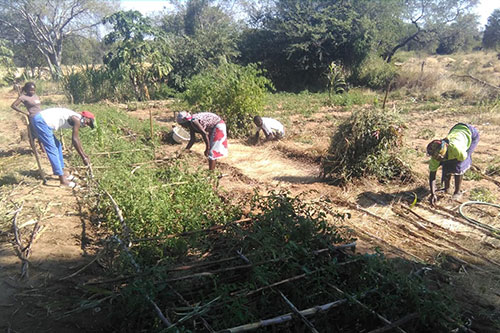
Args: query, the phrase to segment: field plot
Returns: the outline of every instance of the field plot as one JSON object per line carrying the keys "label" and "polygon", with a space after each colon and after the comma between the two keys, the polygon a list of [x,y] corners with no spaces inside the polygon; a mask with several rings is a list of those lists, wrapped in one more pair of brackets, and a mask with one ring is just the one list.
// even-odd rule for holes
{"label": "field plot", "polygon": [[[190,323],[192,330],[208,331],[231,328],[216,326],[223,312],[237,309],[245,320],[246,301],[259,308],[272,308],[282,314],[294,313],[294,323],[276,327],[278,331],[299,331],[309,326],[284,299],[290,298],[318,327],[347,318],[352,308],[339,306],[352,298],[341,289],[359,284],[367,288],[356,295],[372,309],[377,307],[377,295],[371,295],[370,285],[363,285],[364,272],[369,271],[366,280],[389,292],[392,287],[379,279],[381,272],[369,270],[370,256],[360,256],[354,264],[350,260],[355,239],[355,253],[372,255],[382,251],[396,272],[404,272],[403,278],[392,276],[390,282],[416,275],[432,280],[431,290],[447,289],[460,306],[463,322],[469,321],[470,331],[493,332],[498,329],[500,298],[500,210],[492,206],[477,204],[462,205],[470,200],[498,204],[500,196],[500,111],[498,103],[483,107],[474,105],[469,99],[431,102],[423,98],[391,96],[386,108],[400,111],[407,125],[404,135],[403,150],[415,176],[413,182],[378,181],[370,177],[360,178],[340,186],[320,177],[322,159],[339,124],[357,109],[372,108],[374,103],[345,107],[324,104],[313,110],[295,112],[293,103],[275,103],[265,110],[286,124],[287,134],[283,140],[254,146],[243,140],[229,140],[229,156],[217,164],[217,179],[213,189],[222,204],[239,204],[245,216],[236,222],[214,226],[201,224],[200,230],[181,230],[160,240],[149,234],[136,242],[153,240],[151,247],[140,251],[156,254],[167,243],[165,239],[176,239],[176,251],[187,254],[176,258],[174,249],[156,262],[151,273],[151,288],[161,288],[160,267],[169,260],[167,284],[176,287],[161,297],[170,316]],[[79,191],[58,188],[56,179],[50,179],[48,185],[41,185],[34,159],[23,134],[25,126],[21,118],[14,116],[8,106],[15,96],[13,91],[3,90],[0,107],[0,191],[2,198],[1,214],[0,283],[0,318],[8,318],[0,327],[21,332],[30,330],[75,332],[105,331],[108,314],[105,309],[121,287],[141,275],[139,271],[116,276],[106,276],[107,268],[115,268],[116,262],[104,260],[103,241],[110,233],[96,221],[96,213],[81,204],[97,190],[83,181]],[[465,193],[460,201],[451,200],[451,196],[440,193],[438,204],[434,207],[428,203],[428,170],[425,146],[431,139],[444,137],[451,126],[458,122],[470,123],[478,128],[482,138],[473,157],[474,166],[465,176],[463,187]],[[321,213],[330,226],[343,226],[342,242],[328,227],[318,231],[324,241],[339,241],[326,245],[313,239],[307,244],[308,256],[273,243],[270,253],[260,251],[268,240],[265,236],[284,226],[274,222],[273,218],[292,208],[308,214],[307,210],[294,200],[295,195],[316,208],[313,221],[322,223]],[[184,146],[164,142],[154,146],[152,163],[131,163],[123,166],[123,177],[138,177],[158,161],[168,164]],[[145,104],[132,111],[120,111],[133,118],[147,120],[151,111],[156,131],[169,129],[175,124],[170,104],[152,105]],[[372,322],[371,330],[403,319],[400,329],[411,331],[416,312],[408,309],[404,316],[399,312],[360,315],[359,323]],[[203,142],[197,142],[192,151],[175,160],[184,162],[192,170],[207,169]],[[266,195],[274,190],[270,198],[284,206],[277,212],[263,204],[251,215],[251,198],[257,193]],[[141,143],[141,134],[107,120],[110,127],[123,141]],[[320,314],[316,322],[311,316],[314,306],[323,305],[328,297],[340,307],[329,316]],[[159,189],[191,182],[178,175],[178,181],[143,186],[153,199]],[[261,273],[261,286],[248,281],[244,288],[237,284],[256,271]],[[119,152],[99,152],[88,146],[93,162]],[[271,264],[288,278],[274,276],[263,269]],[[217,289],[234,300],[222,303],[212,292]],[[339,277],[339,284],[320,285],[328,275]],[[74,165],[71,170],[85,180],[86,175],[83,169]],[[18,225],[21,246],[12,234],[12,225]],[[195,234],[202,245],[195,247],[183,239],[191,239]],[[44,156],[41,163],[47,173],[51,168]],[[243,330],[239,317],[235,315],[234,326]],[[249,223],[253,217],[266,227],[260,231],[257,223]],[[252,317],[246,324],[254,324],[265,318]],[[161,164],[157,174],[172,172]],[[312,291],[306,296],[297,292],[299,287]],[[173,190],[164,198],[170,200],[179,194]],[[213,285],[202,279],[217,276]],[[289,254],[300,258],[290,263]],[[96,162],[93,169],[98,173],[101,166]],[[287,229],[291,238],[298,236]],[[303,98],[324,98],[310,95]],[[262,238],[252,240],[256,233]],[[204,196],[203,188],[197,195]],[[361,327],[350,327],[353,332]]]}

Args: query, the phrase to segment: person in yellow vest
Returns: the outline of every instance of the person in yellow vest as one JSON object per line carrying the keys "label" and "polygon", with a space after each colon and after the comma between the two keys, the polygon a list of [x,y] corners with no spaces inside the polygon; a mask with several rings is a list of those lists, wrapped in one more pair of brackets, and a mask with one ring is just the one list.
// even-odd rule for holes
{"label": "person in yellow vest", "polygon": [[469,169],[472,163],[472,155],[479,141],[479,133],[477,129],[471,125],[462,123],[458,123],[452,127],[447,136],[443,139],[431,141],[427,146],[427,153],[431,158],[429,164],[429,184],[431,193],[430,202],[433,206],[437,201],[436,190],[436,173],[439,167],[442,166],[442,182],[444,186],[443,190],[448,193],[450,188],[451,176],[454,175],[455,181],[455,190],[452,198],[457,200],[461,198],[461,186],[463,178],[463,174]]}

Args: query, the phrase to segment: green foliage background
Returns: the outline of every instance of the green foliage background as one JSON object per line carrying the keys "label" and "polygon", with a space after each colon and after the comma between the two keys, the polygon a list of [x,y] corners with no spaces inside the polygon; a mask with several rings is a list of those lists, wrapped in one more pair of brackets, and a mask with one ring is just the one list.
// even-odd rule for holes
{"label": "green foliage background", "polygon": [[261,114],[265,101],[266,94],[268,90],[273,88],[271,82],[263,76],[264,72],[255,64],[251,64],[244,67],[234,64],[227,63],[213,69],[209,69],[202,73],[193,77],[187,84],[187,88],[183,95],[184,99],[195,108],[200,111],[207,111],[216,113],[223,118],[227,125],[229,137],[238,137],[250,134],[252,126],[252,120],[253,116]]}

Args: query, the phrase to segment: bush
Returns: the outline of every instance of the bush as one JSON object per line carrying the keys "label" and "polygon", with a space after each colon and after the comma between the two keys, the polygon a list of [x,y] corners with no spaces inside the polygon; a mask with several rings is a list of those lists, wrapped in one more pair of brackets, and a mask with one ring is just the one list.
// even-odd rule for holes
{"label": "bush", "polygon": [[62,77],[62,86],[66,95],[71,102],[76,104],[85,103],[96,102],[102,99],[108,98],[111,93],[109,88],[109,83],[106,77],[106,73],[101,69],[93,67],[87,67],[77,71],[72,68],[71,72]]}
{"label": "bush", "polygon": [[351,81],[354,81],[355,84],[365,86],[374,89],[385,89],[389,83],[395,78],[397,73],[395,67],[391,64],[387,63],[381,58],[374,55],[369,57],[357,68],[355,70],[351,78]]}
{"label": "bush", "polygon": [[193,77],[187,84],[187,89],[184,94],[184,98],[190,105],[194,106],[201,111],[207,111],[216,113],[223,118],[227,125],[229,135],[233,137],[241,137],[249,134],[251,130],[252,119],[254,115],[259,115],[264,105],[267,89],[273,89],[272,83],[262,75],[263,71],[257,68],[257,64],[251,64],[245,67],[234,64],[224,64],[219,67],[207,70],[200,74]]}
{"label": "bush", "polygon": [[375,109],[355,111],[350,118],[340,125],[332,137],[328,153],[322,164],[322,176],[327,177],[332,177],[344,182],[354,177],[359,177],[372,174],[380,180],[389,180],[400,179],[408,182],[412,177],[410,168],[398,155],[402,141],[404,125],[398,113]]}

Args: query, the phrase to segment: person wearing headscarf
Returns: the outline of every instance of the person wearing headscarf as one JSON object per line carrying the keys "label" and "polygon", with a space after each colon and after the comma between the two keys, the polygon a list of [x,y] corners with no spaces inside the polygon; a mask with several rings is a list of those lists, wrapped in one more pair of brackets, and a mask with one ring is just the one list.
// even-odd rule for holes
{"label": "person wearing headscarf", "polygon": [[472,163],[471,157],[479,141],[479,133],[477,129],[471,125],[462,123],[458,123],[452,127],[445,139],[431,141],[427,146],[427,153],[431,158],[429,164],[429,184],[431,193],[430,200],[431,204],[435,204],[437,200],[436,191],[436,173],[439,167],[442,166],[442,183],[444,183],[443,191],[448,192],[450,187],[451,177],[454,174],[455,182],[455,188],[453,196],[454,199],[458,199],[462,196],[460,190],[463,178],[463,174],[469,169]]}
{"label": "person wearing headscarf", "polygon": [[185,111],[180,111],[175,119],[177,123],[190,131],[190,139],[185,150],[189,150],[195,142],[195,134],[200,133],[205,144],[205,150],[204,154],[208,159],[209,169],[214,171],[217,159],[228,156],[228,147],[226,125],[224,121],[216,114],[208,112],[203,112],[192,114]]}
{"label": "person wearing headscarf", "polygon": [[61,186],[67,186],[73,188],[76,184],[68,179],[68,176],[64,169],[64,163],[61,143],[56,137],[53,131],[72,128],[72,143],[85,165],[89,165],[90,161],[83,149],[79,137],[79,129],[88,126],[93,129],[95,126],[95,117],[90,111],[84,111],[81,113],[77,113],[69,109],[63,108],[49,108],[40,112],[33,117],[33,125],[40,141],[43,143],[53,171],[54,175],[59,176]]}

